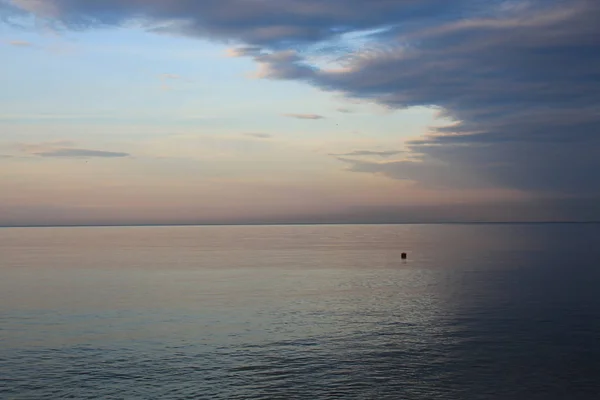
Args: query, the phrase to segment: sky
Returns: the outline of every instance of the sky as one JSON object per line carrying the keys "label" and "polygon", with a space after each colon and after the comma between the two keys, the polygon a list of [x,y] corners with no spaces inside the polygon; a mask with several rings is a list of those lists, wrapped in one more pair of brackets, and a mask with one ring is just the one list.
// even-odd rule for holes
{"label": "sky", "polygon": [[352,223],[516,221],[600,221],[600,11],[598,0],[129,0],[0,0],[0,225],[263,223]]}

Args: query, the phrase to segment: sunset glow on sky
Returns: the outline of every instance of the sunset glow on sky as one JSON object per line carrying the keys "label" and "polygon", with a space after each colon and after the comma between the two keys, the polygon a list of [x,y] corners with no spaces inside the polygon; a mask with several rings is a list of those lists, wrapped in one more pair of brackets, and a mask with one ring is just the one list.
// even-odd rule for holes
{"label": "sunset glow on sky", "polygon": [[527,1],[435,0],[195,0],[0,0],[0,225],[173,223],[366,222],[498,221],[519,220],[600,220],[600,132],[600,3],[592,0],[531,0]]}

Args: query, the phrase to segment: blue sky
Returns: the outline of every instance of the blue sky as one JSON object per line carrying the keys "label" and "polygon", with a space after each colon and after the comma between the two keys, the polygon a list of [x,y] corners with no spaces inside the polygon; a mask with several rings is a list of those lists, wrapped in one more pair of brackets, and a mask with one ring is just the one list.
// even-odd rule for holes
{"label": "blue sky", "polygon": [[[592,78],[598,74],[594,23],[588,22],[600,9],[591,1],[458,1],[452,5],[434,0],[389,2],[352,0],[260,2],[254,9],[237,0],[215,2],[111,0],[96,6],[84,1],[0,0],[0,188],[0,225],[42,224],[357,221],[406,220],[587,219],[572,212],[574,200],[593,205],[600,191],[600,181],[589,171],[599,165],[597,147],[598,98]],[[579,65],[568,71],[559,65]]]}

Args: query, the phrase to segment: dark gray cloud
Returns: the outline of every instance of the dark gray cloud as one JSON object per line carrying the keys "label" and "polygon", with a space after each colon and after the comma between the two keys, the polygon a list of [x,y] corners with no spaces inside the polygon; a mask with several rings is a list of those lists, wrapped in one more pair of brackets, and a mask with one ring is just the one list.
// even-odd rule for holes
{"label": "dark gray cloud", "polygon": [[262,53],[253,57],[261,65],[261,69],[257,72],[257,77],[262,78],[288,80],[298,80],[309,79],[313,77],[317,70],[303,61],[302,57],[293,49],[265,54]]}
{"label": "dark gray cloud", "polygon": [[315,114],[295,114],[291,113],[293,114],[285,114],[284,116],[292,118],[308,120],[317,120],[324,119],[325,117],[321,115]]}
{"label": "dark gray cloud", "polygon": [[[133,21],[142,21],[149,29],[225,41],[242,46],[231,55],[252,57],[260,66],[258,76],[263,78],[300,81],[353,98],[371,101],[396,109],[418,106],[435,107],[455,121],[454,125],[433,130],[430,135],[411,142],[409,148],[420,159],[377,163],[344,158],[353,171],[384,174],[393,178],[413,180],[427,185],[469,187],[503,186],[546,195],[600,195],[600,53],[600,2],[596,0],[280,0],[104,0],[53,0],[39,1],[13,0],[12,4],[44,16],[73,30],[120,25]],[[372,30],[362,51],[355,52],[336,43],[344,33]],[[311,53],[330,49],[338,61],[334,69],[311,65]],[[7,0],[0,1],[5,13],[9,9]]]}
{"label": "dark gray cloud", "polygon": [[23,17],[27,15],[26,11],[12,3],[8,0],[0,0],[0,21],[4,22],[9,23],[11,18]]}
{"label": "dark gray cloud", "polygon": [[279,48],[318,42],[336,37],[343,33],[385,27],[398,24],[405,24],[408,19],[414,24],[432,19],[447,18],[473,6],[474,0],[455,0],[451,2],[444,0],[226,0],[106,0],[99,1],[80,0],[0,0],[6,9],[13,8],[10,4],[49,18],[71,29],[81,29],[122,25],[132,21],[141,22],[153,31],[184,34],[190,36],[245,43],[252,46]]}
{"label": "dark gray cloud", "polygon": [[[423,158],[420,162],[369,163],[347,160],[355,171],[379,173],[395,178],[423,181],[428,184],[447,185],[452,182],[460,186],[503,186],[547,195],[600,193],[600,124],[600,23],[600,2],[584,0],[562,1],[543,1],[511,2],[522,7],[500,7],[496,16],[479,15],[419,28],[413,31],[399,30],[389,34],[372,50],[361,52],[345,60],[344,68],[315,70],[312,75],[301,79],[326,90],[342,92],[351,97],[373,100],[389,107],[398,109],[415,106],[437,107],[456,122],[450,126],[436,129],[429,136],[410,142],[410,149]],[[265,70],[278,68],[272,64],[261,68]],[[283,67],[290,71],[298,62]],[[280,79],[276,72],[268,78]]]}
{"label": "dark gray cloud", "polygon": [[401,151],[392,150],[386,151],[376,151],[362,150],[359,150],[348,153],[333,153],[329,155],[343,157],[347,156],[351,157],[374,156],[384,157],[388,157],[404,153]]}
{"label": "dark gray cloud", "polygon": [[34,153],[35,155],[43,157],[53,157],[76,158],[117,158],[128,157],[131,155],[129,153],[117,152],[94,150],[85,149],[69,148],[59,148],[46,151]]}

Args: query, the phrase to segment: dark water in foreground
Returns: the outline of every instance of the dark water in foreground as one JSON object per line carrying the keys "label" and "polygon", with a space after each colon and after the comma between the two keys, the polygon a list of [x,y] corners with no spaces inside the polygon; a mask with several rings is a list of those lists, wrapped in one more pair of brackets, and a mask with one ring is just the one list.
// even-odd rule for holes
{"label": "dark water in foreground", "polygon": [[[0,229],[0,399],[100,398],[105,399],[439,399],[600,399],[600,225],[426,225],[396,226],[173,227]],[[402,251],[409,252],[409,261],[399,259]]]}

